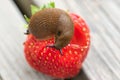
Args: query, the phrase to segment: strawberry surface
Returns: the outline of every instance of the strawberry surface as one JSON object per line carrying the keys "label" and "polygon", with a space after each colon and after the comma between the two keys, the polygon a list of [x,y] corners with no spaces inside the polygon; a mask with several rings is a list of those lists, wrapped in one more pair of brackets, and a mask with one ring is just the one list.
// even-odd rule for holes
{"label": "strawberry surface", "polygon": [[44,40],[39,40],[35,38],[32,34],[29,34],[26,41],[25,40],[24,48],[25,56],[28,62],[32,67],[38,71],[39,71],[45,74],[52,76],[56,78],[68,78],[73,77],[79,73],[77,72],[79,72],[83,62],[86,56],[89,49],[90,41],[90,33],[88,28],[86,24],[83,19],[79,16],[75,14],[71,13],[70,15],[74,23],[74,35],[70,42],[66,47],[62,48],[62,54],[61,56],[60,51],[54,48],[46,47],[47,45],[54,44],[54,37],[50,39]]}

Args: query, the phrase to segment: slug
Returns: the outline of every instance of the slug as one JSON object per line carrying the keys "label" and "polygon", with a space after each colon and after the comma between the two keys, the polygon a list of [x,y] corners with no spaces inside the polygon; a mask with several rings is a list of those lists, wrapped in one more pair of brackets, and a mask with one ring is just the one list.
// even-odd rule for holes
{"label": "slug", "polygon": [[28,31],[36,37],[36,38],[41,39],[47,39],[53,36],[55,36],[55,42],[52,47],[53,47],[60,50],[61,49],[67,45],[67,43],[68,45],[74,33],[74,29],[73,22],[71,18],[68,13],[63,10],[56,8],[46,8],[48,9],[44,9],[36,13],[31,17],[28,30],[30,30]]}

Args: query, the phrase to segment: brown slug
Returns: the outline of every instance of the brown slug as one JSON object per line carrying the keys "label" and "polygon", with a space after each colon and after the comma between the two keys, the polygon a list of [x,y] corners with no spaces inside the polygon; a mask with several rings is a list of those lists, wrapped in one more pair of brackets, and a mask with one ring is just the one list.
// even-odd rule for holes
{"label": "brown slug", "polygon": [[73,21],[72,20],[68,13],[63,10],[56,8],[46,8],[48,9],[44,9],[36,13],[31,17],[28,30],[30,30],[28,31],[36,37],[36,38],[41,39],[46,39],[52,37],[54,34],[55,38],[55,44],[53,45],[55,48],[60,50],[60,49],[64,47],[68,44],[69,44],[70,41],[74,33]]}

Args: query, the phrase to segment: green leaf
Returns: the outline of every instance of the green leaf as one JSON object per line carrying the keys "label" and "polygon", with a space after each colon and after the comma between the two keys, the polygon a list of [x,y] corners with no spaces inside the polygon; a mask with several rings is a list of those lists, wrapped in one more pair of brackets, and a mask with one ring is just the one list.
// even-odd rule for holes
{"label": "green leaf", "polygon": [[55,3],[54,2],[50,2],[50,3],[42,5],[41,7],[40,5],[40,10],[42,10],[46,8],[55,8]]}
{"label": "green leaf", "polygon": [[50,2],[49,5],[52,7],[50,8],[55,8],[55,3],[54,2]]}
{"label": "green leaf", "polygon": [[24,28],[28,28],[28,24],[26,24],[25,23]]}
{"label": "green leaf", "polygon": [[45,4],[39,7],[35,6],[36,5],[31,5],[31,11],[32,15],[39,11],[44,9],[47,8],[55,8],[55,3],[54,2],[50,2],[50,3]]}
{"label": "green leaf", "polygon": [[53,2],[51,2],[47,4],[46,3],[45,8],[55,8],[55,3]]}
{"label": "green leaf", "polygon": [[32,5],[31,6],[31,11],[32,15],[39,11],[41,9],[39,7]]}
{"label": "green leaf", "polygon": [[28,22],[29,24],[30,18],[28,18],[25,14],[24,17],[27,23]]}
{"label": "green leaf", "polygon": [[42,10],[46,8],[46,5],[42,5],[41,7],[40,5],[40,10]]}

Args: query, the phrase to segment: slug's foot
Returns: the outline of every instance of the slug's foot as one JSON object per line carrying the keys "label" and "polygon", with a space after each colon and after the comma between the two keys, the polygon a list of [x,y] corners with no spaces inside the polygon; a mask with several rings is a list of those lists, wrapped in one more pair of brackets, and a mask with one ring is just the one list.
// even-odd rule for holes
{"label": "slug's foot", "polygon": [[62,50],[63,49],[59,49],[57,48],[53,45],[47,45],[46,47],[54,48],[60,51],[60,54],[63,55]]}

